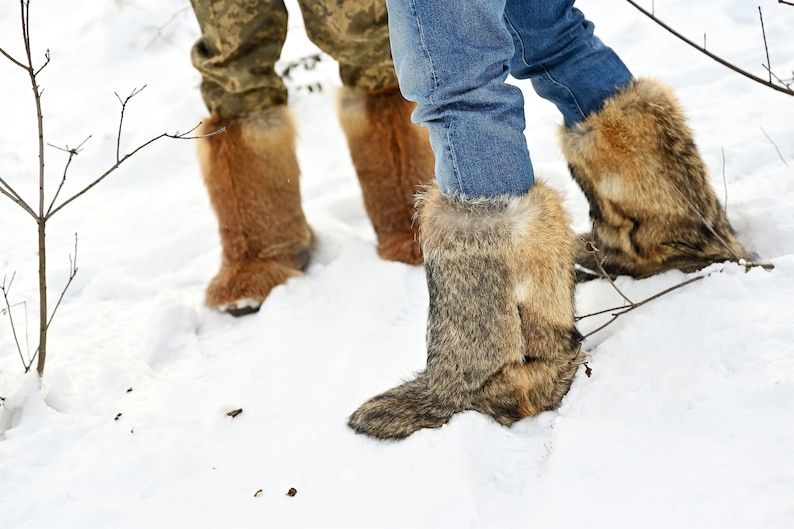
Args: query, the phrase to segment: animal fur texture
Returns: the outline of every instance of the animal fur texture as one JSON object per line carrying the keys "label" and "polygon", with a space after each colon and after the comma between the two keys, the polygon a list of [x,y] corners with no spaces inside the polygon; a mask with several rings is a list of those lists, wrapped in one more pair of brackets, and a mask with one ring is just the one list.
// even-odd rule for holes
{"label": "animal fur texture", "polygon": [[581,236],[576,261],[590,269],[595,269],[594,254],[585,250],[585,241],[593,241],[600,252],[606,271],[612,275],[646,276],[670,269],[696,270],[715,262],[751,257],[738,240],[709,182],[707,172],[682,109],[670,88],[660,82],[642,78],[605,102],[603,109],[572,128],[562,130],[561,142],[573,176],[589,199],[593,233]]}
{"label": "animal fur texture", "polygon": [[421,185],[429,183],[434,177],[434,156],[430,146],[427,129],[412,123],[410,117],[414,105],[404,99],[396,88],[375,92],[368,92],[360,89],[346,87],[341,90],[338,102],[339,117],[348,142],[349,149],[360,183],[366,208],[378,238],[378,252],[381,258],[413,264],[421,264],[422,257],[416,229],[412,222],[415,196]]}
{"label": "animal fur texture", "polygon": [[430,299],[427,329],[427,368],[417,378],[366,402],[349,418],[349,425],[358,432],[382,439],[402,439],[419,429],[442,426],[458,411],[477,410],[506,425],[557,406],[570,386],[580,361],[579,335],[574,326],[573,238],[567,217],[555,192],[538,182],[525,197],[468,200],[446,197],[434,186],[419,199],[418,214]]}
{"label": "animal fur texture", "polygon": [[248,117],[225,121],[215,115],[202,124],[200,134],[209,134],[225,126],[226,132],[198,140],[199,159],[203,177],[218,221],[223,253],[221,269],[207,288],[205,301],[208,305],[237,315],[257,310],[272,288],[301,273],[308,262],[313,236],[302,211],[299,187],[299,169],[295,154],[295,129],[287,107],[278,106]]}

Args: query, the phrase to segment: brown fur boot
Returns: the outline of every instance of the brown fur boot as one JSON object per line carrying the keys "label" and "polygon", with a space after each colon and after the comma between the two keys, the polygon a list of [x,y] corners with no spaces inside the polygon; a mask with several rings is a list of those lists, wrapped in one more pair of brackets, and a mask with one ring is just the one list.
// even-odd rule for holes
{"label": "brown fur boot", "polygon": [[[671,269],[696,270],[720,261],[747,259],[751,257],[739,242],[708,180],[707,171],[681,107],[670,89],[658,81],[641,79],[607,101],[602,110],[589,116],[584,122],[562,132],[562,144],[571,172],[590,202],[593,232],[580,237],[577,263],[591,270],[596,270],[596,254],[585,249],[585,242],[592,241],[598,249],[605,269],[609,274],[642,277]],[[580,280],[588,274],[579,273]]]}
{"label": "brown fur boot", "polygon": [[299,170],[295,154],[295,130],[286,107],[278,106],[255,115],[226,121],[214,116],[202,125],[204,135],[225,126],[227,132],[199,140],[199,158],[204,180],[219,223],[223,254],[221,270],[206,289],[206,303],[211,307],[237,315],[256,312],[272,288],[301,273],[308,262],[313,237],[301,208],[298,178]]}
{"label": "brown fur boot", "polygon": [[561,203],[555,192],[538,182],[525,197],[466,200],[446,197],[433,187],[419,203],[420,227],[430,299],[427,333],[427,369],[415,379],[368,401],[349,418],[349,425],[357,432],[384,439],[401,439],[422,428],[443,426],[457,411],[478,410],[509,426],[518,419],[556,407],[569,388],[581,359],[578,334],[574,324],[573,287],[573,239]]}
{"label": "brown fur boot", "polygon": [[434,176],[434,158],[429,142],[428,129],[413,124],[409,118],[414,105],[405,100],[396,88],[374,93],[352,88],[343,88],[339,100],[339,114],[362,190],[366,209],[377,235],[379,255],[384,259],[419,265],[422,259],[416,228],[412,224],[415,195],[419,190],[418,186],[429,183]]}

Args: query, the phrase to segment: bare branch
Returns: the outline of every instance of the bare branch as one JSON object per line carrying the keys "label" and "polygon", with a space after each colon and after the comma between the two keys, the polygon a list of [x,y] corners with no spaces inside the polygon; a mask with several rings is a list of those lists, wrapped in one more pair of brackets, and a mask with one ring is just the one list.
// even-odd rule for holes
{"label": "bare branch", "polygon": [[4,195],[23,209],[35,219],[38,218],[35,212],[31,207],[4,179],[0,178],[0,194]]}
{"label": "bare branch", "polygon": [[606,271],[603,266],[604,259],[600,257],[599,249],[595,246],[593,242],[586,242],[586,251],[590,253],[594,254],[594,259],[599,272],[600,272],[601,276],[605,278],[619,295],[627,302],[631,305],[635,303],[629,298],[619,289],[610,275]]}
{"label": "bare branch", "polygon": [[788,80],[781,79],[781,78],[769,69],[766,65],[762,63],[762,67],[769,72],[769,74],[773,77],[775,81],[791,89],[791,85],[794,84],[794,76],[793,74],[792,79]]}
{"label": "bare branch", "polygon": [[[38,76],[46,67],[50,62],[51,58],[49,49],[47,49],[45,53],[45,60],[44,64],[35,71],[34,76]],[[43,90],[42,92],[39,93],[43,93]]]}
{"label": "bare branch", "polygon": [[745,77],[779,92],[792,96],[794,96],[794,91],[788,86],[782,86],[766,80],[755,75],[743,69],[702,47],[668,25],[655,16],[654,13],[648,11],[641,6],[634,0],[625,0],[639,11],[669,32],[687,44],[724,66]]}
{"label": "bare branch", "polygon": [[66,153],[71,153],[75,150],[75,154],[79,154],[82,150],[83,146],[93,137],[90,135],[82,141],[76,148],[70,148],[67,144],[63,147],[58,146],[47,142],[47,146],[51,147]]}
{"label": "bare branch", "polygon": [[786,0],[778,0],[778,3],[787,5],[792,6],[794,6],[794,2]]}
{"label": "bare branch", "polygon": [[116,145],[116,161],[118,164],[120,157],[120,147],[124,117],[126,107],[130,100],[143,91],[148,85],[144,85],[140,88],[135,88],[123,101],[118,93],[114,92],[121,105],[120,117],[119,122]]}
{"label": "bare branch", "polygon": [[4,276],[2,284],[0,287],[6,306],[6,310],[12,331],[17,350],[23,365],[26,369],[29,368],[29,364],[25,362],[24,358],[16,330],[10,303],[9,298],[10,291],[15,277],[15,272],[11,277],[10,281],[7,282],[7,278]]}
{"label": "bare branch", "polygon": [[26,66],[20,61],[16,59],[9,54],[2,48],[0,48],[0,53],[13,63],[23,69],[28,70],[28,67]]}
{"label": "bare branch", "polygon": [[221,133],[225,133],[226,129],[222,128],[208,134],[200,135],[189,135],[194,131],[202,124],[200,123],[188,131],[182,133],[178,132],[172,133],[162,133],[141,144],[133,150],[122,157],[111,167],[80,191],[76,193],[56,207],[49,213],[45,217],[47,220],[67,205],[84,194],[114,172],[127,160],[141,150],[155,142],[163,138],[167,138],[184,140],[188,140],[211,137]]}
{"label": "bare branch", "polygon": [[90,134],[86,139],[81,142],[77,147],[70,149],[67,144],[66,148],[48,144],[49,146],[68,153],[68,157],[61,180],[55,194],[50,203],[45,216],[49,215],[65,183],[69,168],[74,157],[78,155],[87,141],[91,138]]}
{"label": "bare branch", "polygon": [[72,283],[78,272],[77,260],[78,238],[77,232],[75,233],[74,240],[74,254],[69,256],[69,274],[67,282],[61,292],[59,297],[49,318],[46,325],[48,330],[58,309],[67,291]]}
{"label": "bare branch", "polygon": [[778,146],[770,136],[765,130],[763,126],[760,128],[765,136],[774,147],[779,157],[786,167],[790,167],[789,163],[788,163],[780,150]]}
{"label": "bare branch", "polygon": [[768,46],[767,38],[766,36],[765,27],[762,10],[761,6],[758,6],[759,15],[763,38],[764,45],[766,56],[767,61],[766,68],[769,73],[769,83],[772,83],[772,68]]}
{"label": "bare branch", "polygon": [[601,311],[576,318],[579,320],[589,317],[610,312],[614,310],[619,310],[612,314],[612,318],[606,323],[600,326],[582,337],[582,341],[607,327],[616,321],[620,317],[665,295],[701,280],[708,276],[706,275],[700,275],[689,279],[683,282],[666,289],[637,303],[633,303],[628,307],[620,307]]}

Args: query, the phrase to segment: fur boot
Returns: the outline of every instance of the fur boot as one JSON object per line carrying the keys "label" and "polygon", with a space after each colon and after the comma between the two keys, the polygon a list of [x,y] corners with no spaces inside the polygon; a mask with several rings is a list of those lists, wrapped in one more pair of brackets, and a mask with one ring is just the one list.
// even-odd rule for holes
{"label": "fur boot", "polygon": [[420,227],[430,299],[427,332],[427,368],[417,378],[368,401],[349,418],[349,425],[357,432],[384,439],[401,439],[422,428],[443,426],[457,411],[477,410],[508,426],[518,419],[556,407],[569,388],[580,361],[579,335],[574,326],[573,286],[573,238],[558,196],[540,182],[524,197],[469,200],[445,197],[434,187],[419,202]]}
{"label": "fur boot", "polygon": [[272,288],[301,273],[308,262],[313,236],[302,212],[298,180],[299,170],[295,154],[295,131],[287,107],[279,106],[251,116],[225,121],[214,115],[203,124],[201,132],[206,134],[225,126],[227,132],[199,140],[199,158],[204,180],[219,224],[223,255],[221,270],[206,289],[206,303],[211,307],[226,311],[236,316],[256,312]]}
{"label": "fur boot", "polygon": [[416,228],[411,224],[417,186],[429,183],[434,176],[434,158],[429,142],[428,129],[412,124],[410,117],[414,105],[404,99],[396,88],[372,93],[353,88],[342,88],[339,100],[339,117],[348,142],[350,152],[360,183],[366,209],[377,235],[379,255],[384,259],[419,265],[422,259]]}
{"label": "fur boot", "polygon": [[707,171],[679,103],[669,88],[656,80],[641,79],[607,101],[602,110],[589,116],[584,122],[562,132],[562,145],[572,174],[589,200],[594,232],[581,236],[576,263],[594,271],[596,254],[585,250],[586,241],[592,241],[598,249],[605,269],[609,274],[642,277],[671,269],[696,270],[720,261],[752,258],[739,242],[709,182]]}

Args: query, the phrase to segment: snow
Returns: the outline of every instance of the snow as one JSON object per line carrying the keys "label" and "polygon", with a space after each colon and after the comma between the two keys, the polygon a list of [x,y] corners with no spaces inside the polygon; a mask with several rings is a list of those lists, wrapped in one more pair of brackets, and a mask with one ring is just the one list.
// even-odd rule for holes
{"label": "snow", "polygon": [[[47,371],[40,390],[34,376],[23,375],[8,324],[0,327],[0,525],[5,528],[183,527],[502,528],[528,527],[647,528],[786,528],[794,526],[794,172],[794,99],[755,85],[688,49],[619,0],[577,2],[597,24],[601,38],[617,49],[636,74],[651,74],[671,82],[685,105],[721,197],[723,147],[730,216],[743,242],[776,267],[773,272],[715,264],[707,278],[628,314],[586,342],[592,376],[582,370],[560,409],[505,428],[476,413],[459,414],[443,429],[422,431],[399,443],[381,443],[354,434],[345,427],[346,416],[366,399],[422,369],[427,293],[421,268],[380,261],[332,103],[337,67],[326,57],[314,71],[298,72],[289,88],[301,131],[299,147],[305,210],[320,240],[307,275],[276,289],[258,314],[237,320],[202,307],[203,290],[221,257],[216,228],[190,142],[166,140],[139,154],[114,176],[53,218],[49,239],[51,293],[66,280],[75,231],[79,233],[79,273],[53,325]],[[52,48],[53,61],[43,75],[47,141],[73,145],[94,134],[75,164],[63,194],[76,191],[113,160],[118,103],[113,94],[149,84],[129,109],[124,143],[128,148],[164,130],[189,130],[204,114],[188,53],[198,28],[182,0],[33,1],[34,52]],[[655,12],[691,36],[708,32],[708,46],[762,76],[763,47],[755,6],[743,1],[704,2],[657,0]],[[0,173],[32,199],[35,195],[36,140],[29,91],[21,71],[1,62],[5,127],[0,128]],[[530,146],[539,174],[563,193],[578,229],[587,226],[586,202],[569,177],[555,138],[559,115],[525,83]],[[17,271],[13,298],[28,301],[29,327],[34,330],[36,229],[24,212],[0,200],[0,274]],[[773,65],[782,76],[794,69],[794,8],[762,0]],[[578,286],[577,311],[582,314],[621,304],[619,295],[602,280]],[[617,285],[632,299],[642,299],[687,278],[672,272],[641,281],[620,278]],[[0,5],[0,44],[19,56],[17,2]],[[316,51],[303,34],[295,1],[290,1],[291,32],[282,58],[294,59]],[[47,150],[51,191],[62,169],[63,153]],[[583,333],[606,321],[594,317],[581,323]],[[310,93],[299,86],[317,81],[326,89]],[[761,127],[780,148],[785,165]]]}

